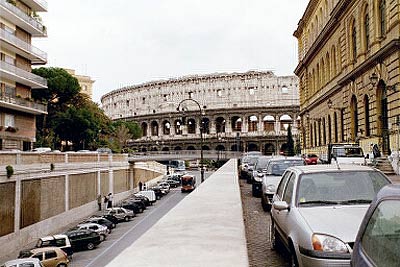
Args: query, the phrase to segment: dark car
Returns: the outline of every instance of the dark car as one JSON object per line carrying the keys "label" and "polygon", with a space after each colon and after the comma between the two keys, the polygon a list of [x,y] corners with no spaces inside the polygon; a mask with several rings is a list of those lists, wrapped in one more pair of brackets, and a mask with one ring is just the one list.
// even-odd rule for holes
{"label": "dark car", "polygon": [[86,223],[95,223],[106,226],[108,230],[109,233],[111,233],[112,229],[116,227],[116,224],[107,219],[103,217],[91,217],[83,221]]}
{"label": "dark car", "polygon": [[171,188],[175,188],[179,186],[180,185],[180,181],[175,180],[177,179],[168,178],[168,179],[164,181],[169,184]]}
{"label": "dark car", "polygon": [[83,250],[91,250],[98,246],[101,243],[101,239],[99,234],[91,230],[86,229],[83,229],[79,230],[73,230],[65,232],[64,234],[67,235],[71,243],[71,245],[74,251]]}
{"label": "dark car", "polygon": [[399,266],[400,248],[400,185],[387,185],[380,190],[375,198],[372,202],[362,222],[358,232],[353,251],[351,261],[351,266],[379,266],[392,267]]}
{"label": "dark car", "polygon": [[146,196],[140,195],[132,195],[131,198],[133,198],[137,200],[140,200],[145,206],[146,207],[151,205],[150,201],[149,200]]}
{"label": "dark car", "polygon": [[316,154],[308,154],[304,156],[304,159],[307,165],[314,165],[318,164],[319,158]]}
{"label": "dark car", "polygon": [[150,190],[153,190],[155,192],[156,198],[157,200],[161,199],[161,198],[164,194],[162,192],[161,187],[157,186],[153,186],[155,187],[151,187]]}
{"label": "dark car", "polygon": [[102,217],[110,221],[114,224],[115,224],[115,225],[119,223],[119,221],[117,217],[112,214],[106,213],[104,212],[106,211],[103,211],[99,212],[92,216],[93,217]]}
{"label": "dark car", "polygon": [[127,199],[122,202],[120,206],[126,209],[132,210],[136,213],[141,213],[143,212],[145,208],[143,203],[139,200],[131,199]]}

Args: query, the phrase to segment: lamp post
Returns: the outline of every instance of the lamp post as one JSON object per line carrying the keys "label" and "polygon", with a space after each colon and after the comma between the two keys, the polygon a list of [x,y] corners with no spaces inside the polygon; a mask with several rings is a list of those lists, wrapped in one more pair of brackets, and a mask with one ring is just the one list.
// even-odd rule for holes
{"label": "lamp post", "polygon": [[200,128],[199,126],[200,132],[200,144],[201,148],[200,163],[201,181],[201,183],[204,182],[204,174],[203,155],[203,112],[202,108],[199,103],[199,102],[191,98],[192,96],[190,92],[189,94],[189,98],[185,99],[182,100],[179,104],[177,108],[177,111],[180,112],[182,111],[183,112],[185,111],[184,108],[180,109],[182,103],[186,102],[191,101],[195,103],[199,109],[200,121]]}

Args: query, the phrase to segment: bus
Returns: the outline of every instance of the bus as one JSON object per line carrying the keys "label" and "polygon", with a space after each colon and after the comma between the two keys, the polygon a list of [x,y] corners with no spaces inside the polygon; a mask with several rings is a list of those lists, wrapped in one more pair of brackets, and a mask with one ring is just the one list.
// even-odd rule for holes
{"label": "bus", "polygon": [[196,186],[196,177],[193,175],[183,175],[181,178],[181,192],[190,192],[194,190]]}

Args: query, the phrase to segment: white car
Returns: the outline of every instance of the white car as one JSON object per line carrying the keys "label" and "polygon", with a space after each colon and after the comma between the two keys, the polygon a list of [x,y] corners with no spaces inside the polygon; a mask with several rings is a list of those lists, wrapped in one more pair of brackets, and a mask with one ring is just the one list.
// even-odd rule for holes
{"label": "white car", "polygon": [[114,208],[110,208],[106,209],[105,214],[109,214],[114,216],[120,221],[124,221],[126,222],[135,217],[135,213],[131,210],[126,209],[121,207],[112,207]]}
{"label": "white car", "polygon": [[0,266],[1,267],[43,267],[42,263],[36,258],[24,258],[22,259],[17,259],[5,262],[4,264]]}
{"label": "white car", "polygon": [[78,224],[75,228],[75,230],[79,230],[86,229],[92,230],[100,235],[100,241],[104,241],[106,238],[109,232],[106,226],[101,225],[96,223],[81,223],[83,224]]}

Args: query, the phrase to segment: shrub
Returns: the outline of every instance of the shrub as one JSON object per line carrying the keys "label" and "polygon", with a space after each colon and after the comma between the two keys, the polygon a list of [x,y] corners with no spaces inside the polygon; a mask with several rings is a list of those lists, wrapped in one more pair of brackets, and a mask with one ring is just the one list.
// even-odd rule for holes
{"label": "shrub", "polygon": [[10,165],[6,166],[7,179],[8,178],[9,178],[14,174],[14,170],[12,166]]}

